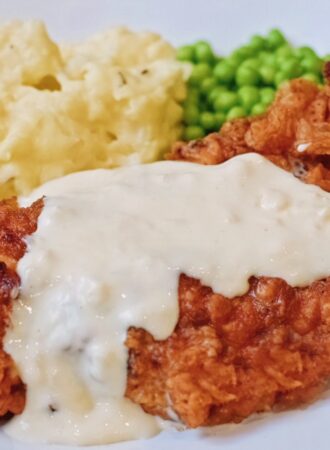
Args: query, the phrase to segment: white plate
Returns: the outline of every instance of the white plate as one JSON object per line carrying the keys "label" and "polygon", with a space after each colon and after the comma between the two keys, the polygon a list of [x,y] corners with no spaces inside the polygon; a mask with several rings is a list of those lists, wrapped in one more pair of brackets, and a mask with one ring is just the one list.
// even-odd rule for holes
{"label": "white plate", "polygon": [[[329,0],[139,0],[11,0],[0,2],[0,17],[2,21],[11,18],[40,18],[45,20],[52,36],[56,39],[79,39],[111,26],[123,24],[138,29],[146,29],[156,31],[175,44],[189,43],[200,38],[205,38],[211,41],[218,50],[225,52],[246,41],[249,36],[257,32],[263,33],[274,26],[280,26],[295,43],[310,45],[323,53],[330,53]],[[103,449],[118,450],[179,450],[183,448],[207,450],[220,447],[226,450],[291,450],[296,448],[300,450],[328,450],[330,446],[328,442],[330,409],[330,399],[326,398],[315,403],[307,409],[278,414],[252,420],[240,425],[232,425],[203,430],[182,432],[169,431],[147,441],[138,441],[93,448],[99,450]],[[0,450],[69,450],[69,447],[35,445],[31,446],[12,441],[0,432]]]}

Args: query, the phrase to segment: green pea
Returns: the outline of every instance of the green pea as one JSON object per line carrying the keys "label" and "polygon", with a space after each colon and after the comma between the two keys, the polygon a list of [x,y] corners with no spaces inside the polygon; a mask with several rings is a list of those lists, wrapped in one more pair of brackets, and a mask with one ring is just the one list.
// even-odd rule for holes
{"label": "green pea", "polygon": [[198,89],[190,87],[188,87],[186,96],[185,103],[198,103],[200,95]]}
{"label": "green pea", "polygon": [[287,42],[282,32],[278,29],[273,29],[271,30],[270,30],[266,38],[266,40],[267,44],[270,49],[274,49],[279,47]]}
{"label": "green pea", "polygon": [[260,80],[260,76],[257,70],[254,69],[250,67],[245,67],[240,66],[237,71],[236,74],[236,82],[238,86],[251,85],[256,85],[258,84]]}
{"label": "green pea", "polygon": [[260,89],[260,93],[261,103],[265,105],[268,105],[272,103],[275,97],[275,91],[274,89],[269,87],[265,87],[265,88]]}
{"label": "green pea", "polygon": [[213,63],[213,69],[214,67],[214,66],[220,62],[224,61],[225,59],[226,61],[226,58],[218,56],[215,55]]}
{"label": "green pea", "polygon": [[321,81],[320,76],[314,73],[306,73],[302,75],[301,78],[314,82],[317,84],[321,84]]}
{"label": "green pea", "polygon": [[250,110],[253,106],[255,104],[259,102],[260,98],[260,96],[258,88],[253,86],[242,86],[238,91],[238,96],[240,100],[241,104],[246,110]]}
{"label": "green pea", "polygon": [[263,114],[266,111],[267,107],[263,103],[259,103],[255,105],[254,105],[251,111],[251,115],[253,115],[254,116]]}
{"label": "green pea", "polygon": [[238,104],[238,97],[237,93],[230,91],[226,91],[228,92],[223,92],[219,94],[219,96],[215,99],[214,103],[214,107],[216,111],[225,112],[227,111]]}
{"label": "green pea", "polygon": [[235,50],[231,55],[231,57],[233,57],[239,59],[241,62],[246,59],[254,55],[255,51],[254,49],[250,47],[245,45]]}
{"label": "green pea", "polygon": [[275,76],[275,85],[278,89],[285,81],[288,81],[288,79],[287,75],[282,72],[278,72]]}
{"label": "green pea", "polygon": [[249,58],[242,62],[241,67],[247,67],[252,68],[256,70],[260,67],[260,63],[258,59],[256,58]]}
{"label": "green pea", "polygon": [[276,57],[276,72],[277,74],[278,70],[280,70],[282,65],[287,61],[288,57],[284,56],[278,56],[280,57]]}
{"label": "green pea", "polygon": [[312,48],[305,46],[301,47],[300,47],[295,50],[295,53],[298,58],[302,59],[306,57],[316,58],[318,57],[316,53]]}
{"label": "green pea", "polygon": [[281,72],[285,74],[288,79],[290,79],[298,77],[301,73],[301,67],[299,61],[295,58],[289,58],[282,63],[280,68]]}
{"label": "green pea", "polygon": [[295,55],[294,54],[292,47],[287,44],[277,48],[277,49],[275,53],[276,57],[276,61],[277,61],[282,58],[287,58]]}
{"label": "green pea", "polygon": [[230,109],[227,115],[227,119],[228,121],[231,120],[241,118],[245,116],[246,116],[246,110],[241,106],[234,106],[234,107]]}
{"label": "green pea", "polygon": [[199,123],[199,110],[197,106],[196,105],[188,104],[184,109],[183,114],[183,118],[184,122],[188,125],[195,125]]}
{"label": "green pea", "polygon": [[242,62],[240,58],[233,56],[231,56],[225,59],[226,63],[231,66],[234,70],[235,72],[239,66]]}
{"label": "green pea", "polygon": [[203,128],[200,126],[192,125],[185,128],[183,135],[184,140],[188,141],[198,139],[204,136],[205,134]]}
{"label": "green pea", "polygon": [[207,63],[212,64],[214,61],[214,54],[212,48],[208,42],[204,41],[200,41],[195,44],[195,57],[197,62],[202,63]]}
{"label": "green pea", "polygon": [[273,67],[267,65],[263,65],[265,66],[260,67],[259,72],[262,82],[267,85],[272,85],[274,82],[275,77],[276,73],[276,69]]}
{"label": "green pea", "polygon": [[217,81],[216,79],[212,77],[208,77],[203,80],[200,86],[200,89],[201,93],[207,96],[217,85]]}
{"label": "green pea", "polygon": [[186,46],[179,47],[177,50],[177,59],[181,61],[186,61],[193,62],[195,59],[195,50],[193,46],[189,45],[184,45]]}
{"label": "green pea", "polygon": [[235,68],[224,60],[216,64],[214,68],[213,73],[216,79],[220,82],[226,84],[232,82],[234,78],[235,74]]}
{"label": "green pea", "polygon": [[208,103],[212,106],[213,106],[216,99],[222,92],[228,92],[227,88],[224,86],[218,86],[213,89],[212,89],[208,95]]}
{"label": "green pea", "polygon": [[217,112],[214,114],[215,120],[215,125],[218,130],[223,124],[226,120],[226,114],[223,112]]}
{"label": "green pea", "polygon": [[203,80],[204,79],[210,76],[212,71],[211,67],[208,64],[204,63],[199,63],[194,66],[190,77],[189,82],[191,85],[196,86],[200,84]]}
{"label": "green pea", "polygon": [[217,124],[216,120],[215,115],[210,112],[204,111],[200,116],[200,124],[206,131],[210,131],[215,129],[217,128]]}
{"label": "green pea", "polygon": [[260,35],[256,35],[258,34],[252,36],[249,43],[249,47],[250,47],[255,50],[258,51],[262,50],[265,47],[266,43],[265,39]]}
{"label": "green pea", "polygon": [[261,63],[271,67],[276,67],[276,56],[273,52],[269,52],[263,51],[259,53],[258,57]]}
{"label": "green pea", "polygon": [[301,65],[304,71],[306,72],[310,72],[319,73],[322,71],[323,63],[321,59],[317,57],[306,57],[301,60]]}

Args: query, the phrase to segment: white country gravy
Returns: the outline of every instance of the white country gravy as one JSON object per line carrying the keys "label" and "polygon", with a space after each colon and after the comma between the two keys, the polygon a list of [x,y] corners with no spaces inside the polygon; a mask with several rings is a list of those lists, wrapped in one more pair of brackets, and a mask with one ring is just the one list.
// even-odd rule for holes
{"label": "white country gravy", "polygon": [[304,184],[257,154],[246,154],[218,166],[205,166],[179,162],[164,162],[109,171],[104,170],[79,173],[48,183],[37,191],[34,196],[46,195],[44,208],[40,216],[37,231],[27,239],[28,251],[18,264],[18,272],[21,279],[21,294],[14,307],[13,324],[6,336],[4,349],[12,355],[27,386],[27,405],[23,414],[13,419],[5,428],[10,435],[26,440],[73,444],[98,444],[151,436],[160,430],[156,419],[125,398],[127,353],[124,343],[129,326],[143,327],[159,339],[165,339],[173,332],[178,316],[177,290],[179,273],[184,273],[198,279],[218,292],[230,297],[245,293],[250,275],[280,276],[293,286],[302,286],[330,274],[330,195],[317,187]]}

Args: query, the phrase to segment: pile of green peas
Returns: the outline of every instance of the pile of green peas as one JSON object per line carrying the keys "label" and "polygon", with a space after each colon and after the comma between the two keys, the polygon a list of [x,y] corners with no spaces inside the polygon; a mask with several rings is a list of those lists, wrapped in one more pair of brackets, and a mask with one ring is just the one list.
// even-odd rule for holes
{"label": "pile of green peas", "polygon": [[199,41],[192,45],[186,45],[177,49],[177,58],[181,61],[193,63],[191,75],[188,84],[188,90],[186,99],[184,103],[184,126],[183,139],[188,140],[196,139],[204,136],[210,132],[219,130],[224,122],[241,117],[258,115],[265,112],[274,99],[276,90],[286,81],[294,78],[301,77],[319,84],[323,82],[322,72],[324,61],[330,59],[328,55],[323,58],[319,57],[312,48],[305,46],[296,48],[291,45],[281,31],[273,28],[266,36],[256,35],[252,36],[249,42],[234,51],[227,57],[221,57],[215,54],[210,44],[205,41]]}

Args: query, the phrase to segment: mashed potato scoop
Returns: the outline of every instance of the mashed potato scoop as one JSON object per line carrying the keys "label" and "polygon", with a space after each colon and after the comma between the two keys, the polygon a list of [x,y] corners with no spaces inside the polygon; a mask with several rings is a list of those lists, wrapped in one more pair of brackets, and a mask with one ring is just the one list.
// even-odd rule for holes
{"label": "mashed potato scoop", "polygon": [[179,103],[185,98],[185,83],[189,69],[175,60],[175,49],[156,34],[144,32],[136,33],[124,28],[116,28],[93,37],[85,42],[71,45],[58,45],[51,40],[43,24],[39,22],[22,22],[16,21],[0,27],[0,197],[26,193],[46,181],[72,172],[96,168],[108,168],[130,164],[150,162],[160,158],[164,151],[180,136],[182,109]]}

